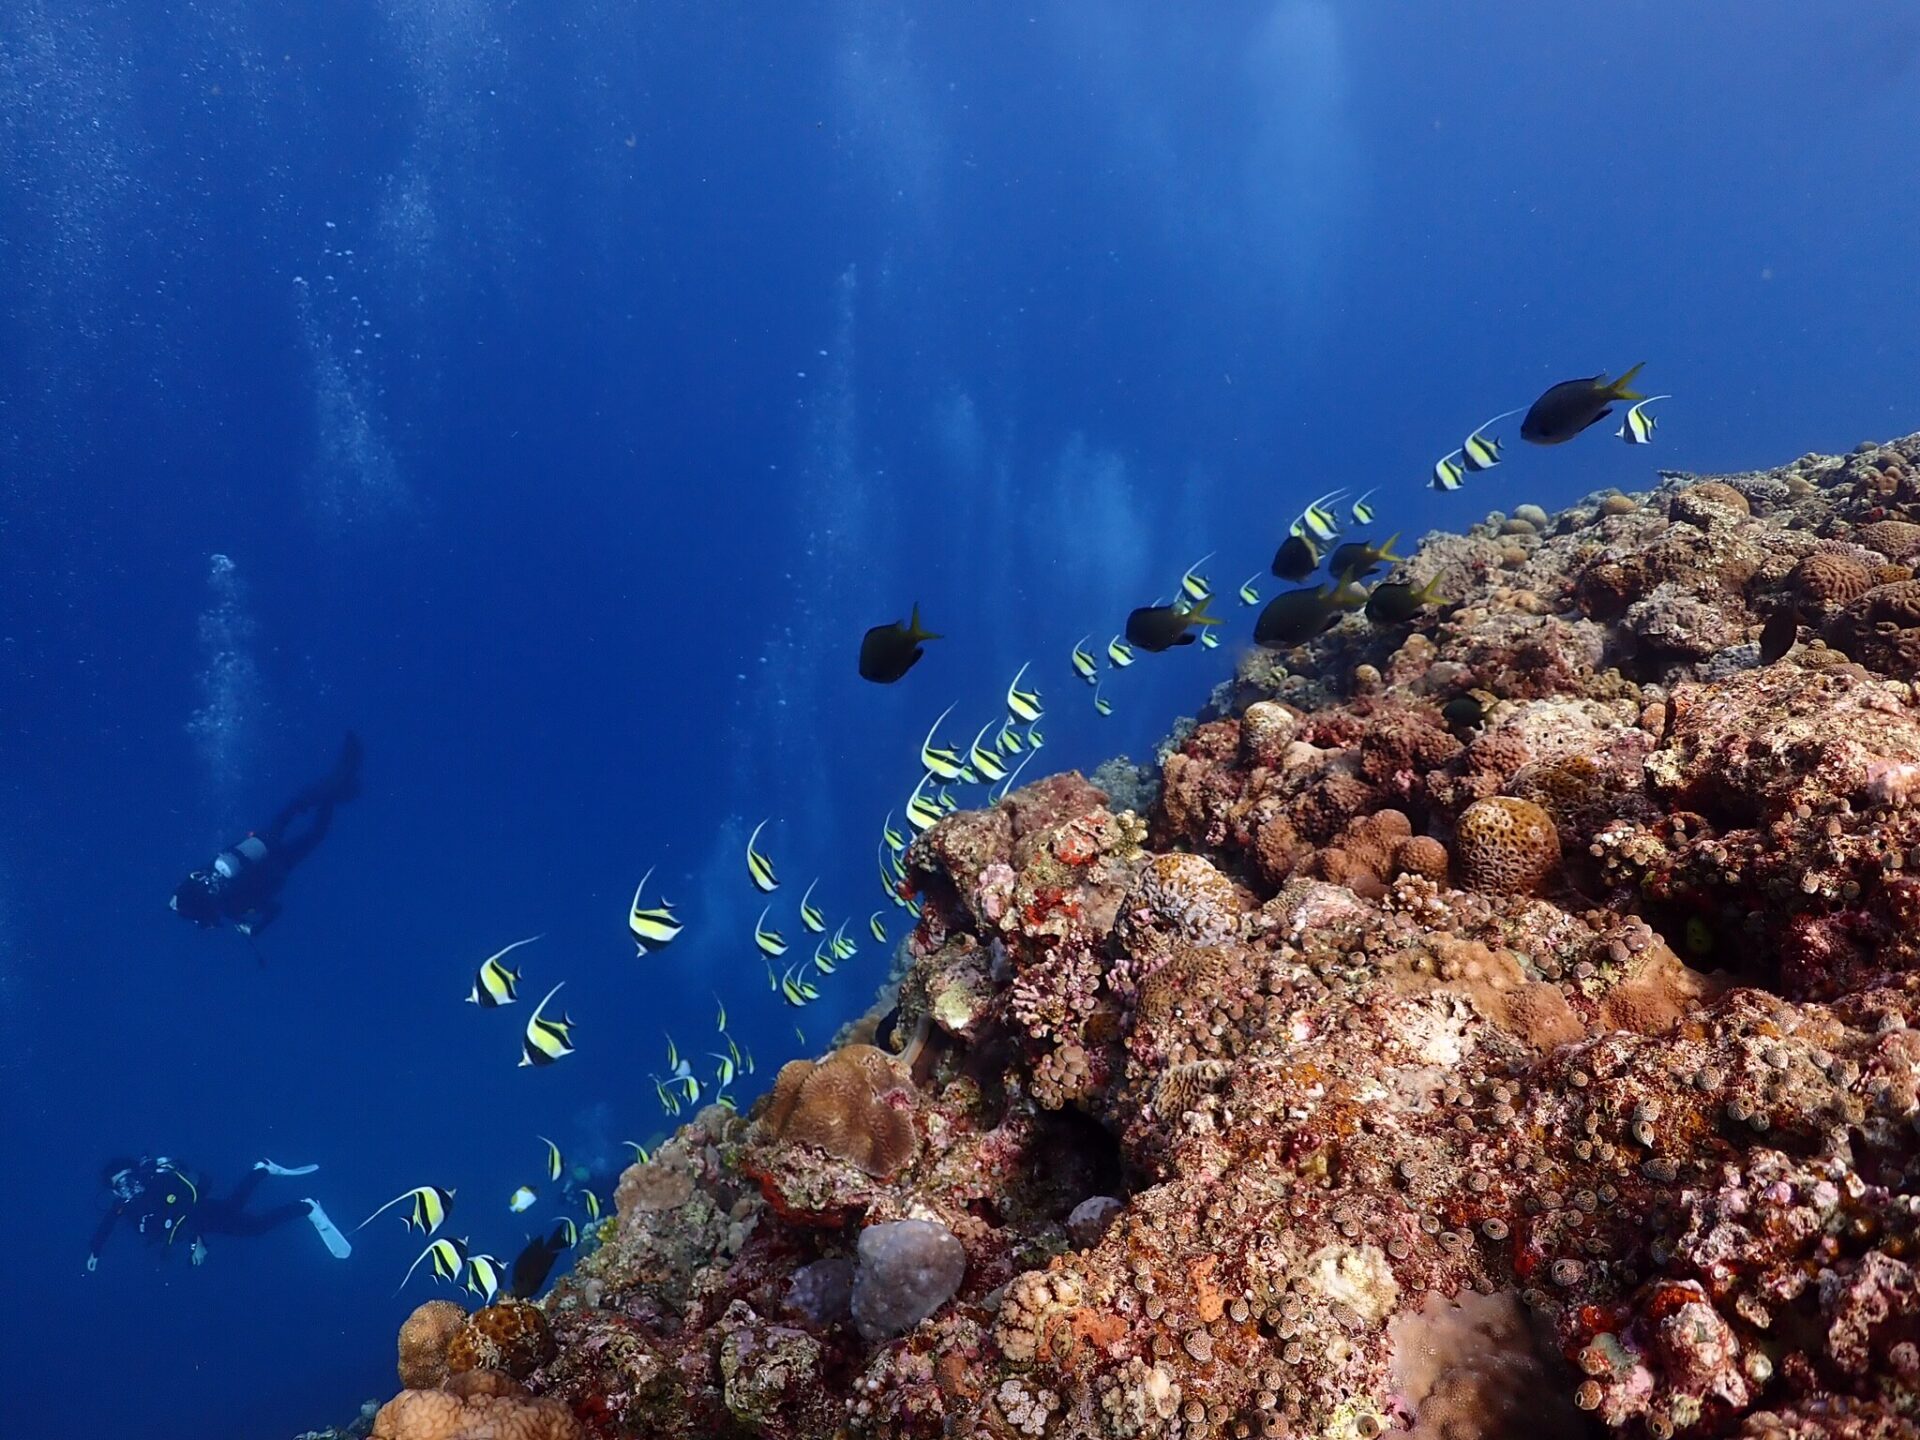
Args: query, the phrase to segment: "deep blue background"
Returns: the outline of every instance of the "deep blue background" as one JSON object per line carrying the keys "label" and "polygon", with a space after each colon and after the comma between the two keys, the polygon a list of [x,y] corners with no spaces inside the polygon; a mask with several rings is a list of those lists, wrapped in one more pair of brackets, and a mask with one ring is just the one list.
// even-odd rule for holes
{"label": "deep blue background", "polygon": [[[125,1235],[84,1275],[102,1157],[157,1148],[230,1179],[261,1154],[324,1166],[283,1193],[318,1195],[346,1225],[408,1184],[458,1185],[454,1232],[510,1257],[525,1230],[504,1197],[539,1171],[538,1131],[605,1168],[662,1125],[648,1084],[665,1028],[703,1050],[718,989],[767,1077],[802,1046],[753,953],[740,841],[763,814],[790,910],[807,878],[864,939],[878,819],[912,784],[918,735],[951,699],[963,741],[1029,657],[1050,705],[1048,767],[1138,753],[1231,666],[1235,647],[1148,658],[1108,686],[1118,713],[1100,722],[1064,665],[1077,635],[1105,636],[1202,551],[1225,602],[1310,494],[1379,483],[1382,524],[1414,532],[1682,467],[1737,469],[1918,424],[1920,24],[1902,1],[1697,5],[1367,4],[930,6],[577,3],[104,4],[22,0],[0,11],[0,1031],[11,1315],[0,1429],[18,1434],[287,1435],[392,1389],[392,1328],[431,1285],[390,1296],[417,1243],[385,1219],[338,1265],[304,1227],[160,1269]],[[292,887],[262,970],[234,935],[197,933],[163,908],[174,881],[324,767],[348,724],[367,740],[366,791]],[[1428,466],[1474,423],[1561,378],[1643,360],[1667,403],[1657,448],[1629,452],[1604,432],[1511,462],[1452,498],[1422,489]],[[515,1069],[521,1009],[488,1015],[460,1003],[479,957],[532,931],[527,1001],[563,977],[580,1052],[549,1071]],[[858,632],[919,600],[945,641],[891,691],[852,677]],[[650,863],[691,923],[667,956],[635,961],[621,925],[631,884]],[[801,1020],[814,1045],[868,997],[884,963],[870,941]]]}

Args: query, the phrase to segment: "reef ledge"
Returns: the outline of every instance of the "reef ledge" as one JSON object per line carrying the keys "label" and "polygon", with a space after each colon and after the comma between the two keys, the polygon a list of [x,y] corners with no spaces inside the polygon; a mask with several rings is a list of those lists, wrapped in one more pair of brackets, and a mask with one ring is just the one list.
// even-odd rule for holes
{"label": "reef ledge", "polygon": [[1651,494],[1602,494],[1551,517],[1530,507],[1423,543],[1400,578],[1441,578],[1444,602],[1386,629],[1353,617],[1296,651],[1253,654],[1160,755],[1157,784],[1130,798],[1060,774],[934,826],[906,856],[924,917],[902,949],[898,989],[826,1055],[792,1064],[749,1116],[710,1107],[623,1179],[601,1242],[532,1314],[451,1322],[441,1355],[413,1327],[408,1389],[373,1420],[377,1440],[1013,1437],[1516,1436],[1920,1436],[1920,891],[1920,436],[1751,474],[1663,477]]}

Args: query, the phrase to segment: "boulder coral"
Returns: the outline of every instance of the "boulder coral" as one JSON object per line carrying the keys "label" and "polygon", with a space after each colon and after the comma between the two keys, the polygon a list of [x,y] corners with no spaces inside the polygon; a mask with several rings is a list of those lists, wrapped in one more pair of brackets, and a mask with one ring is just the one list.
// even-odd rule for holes
{"label": "boulder coral", "polygon": [[[887,992],[831,1053],[792,1063],[749,1114],[709,1106],[621,1181],[616,1222],[541,1303],[554,1348],[519,1381],[487,1368],[404,1393],[380,1413],[381,1440],[450,1440],[453,1435],[1090,1440],[1420,1436],[1915,1437],[1920,1417],[1920,604],[1904,562],[1920,550],[1920,437],[1741,475],[1662,475],[1657,488],[1429,536],[1392,577],[1422,584],[1445,571],[1447,599],[1390,628],[1350,615],[1283,659],[1253,655],[1163,747],[1155,786],[1120,764],[1128,799],[1059,775],[933,825],[903,859],[922,910]],[[1810,638],[1763,664],[1757,637],[1784,605]],[[858,1041],[909,1036],[907,1054]]]}

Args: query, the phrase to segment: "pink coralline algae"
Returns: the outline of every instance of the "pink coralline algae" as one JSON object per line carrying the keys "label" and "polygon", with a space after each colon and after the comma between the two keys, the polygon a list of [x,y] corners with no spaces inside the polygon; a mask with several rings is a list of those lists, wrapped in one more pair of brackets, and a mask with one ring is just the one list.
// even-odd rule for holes
{"label": "pink coralline algae", "polygon": [[[545,1300],[555,1351],[523,1383],[596,1438],[1181,1437],[1577,1436],[1920,1437],[1920,731],[1920,602],[1905,564],[1920,548],[1920,438],[1713,481],[1668,474],[1652,497],[1600,496],[1560,514],[1430,537],[1396,578],[1442,582],[1447,600],[1392,628],[1349,617],[1298,651],[1253,656],[1164,755],[1152,809],[1137,815],[1076,775],[1055,776],[932,827],[905,856],[922,921],[904,945],[889,1055],[868,1016],[744,1115],[710,1107],[626,1178],[606,1239]],[[1786,656],[1761,664],[1759,632],[1786,605],[1802,627]]]}

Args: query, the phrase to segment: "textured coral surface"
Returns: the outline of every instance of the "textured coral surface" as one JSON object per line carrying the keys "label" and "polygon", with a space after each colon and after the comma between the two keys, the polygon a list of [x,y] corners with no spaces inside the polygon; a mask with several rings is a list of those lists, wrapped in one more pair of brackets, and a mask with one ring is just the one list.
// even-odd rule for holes
{"label": "textured coral surface", "polygon": [[[1920,1407],[1920,714],[1911,680],[1920,657],[1920,437],[1751,475],[1664,477],[1660,489],[1431,537],[1394,578],[1440,582],[1445,601],[1392,628],[1351,617],[1299,650],[1254,654],[1162,755],[1157,793],[1129,766],[1104,767],[1126,800],[1066,774],[935,825],[906,856],[925,913],[905,945],[889,1056],[869,1015],[835,1052],[792,1066],[751,1116],[711,1107],[621,1181],[617,1222],[544,1304],[552,1338],[520,1385],[486,1368],[395,1400],[376,1435],[576,1434],[597,1437],[1126,1437],[1598,1435],[1915,1436]],[[1761,627],[1788,607],[1800,627],[1784,657],[1761,663]],[[888,1265],[875,1227],[906,1221],[919,1253]]]}

